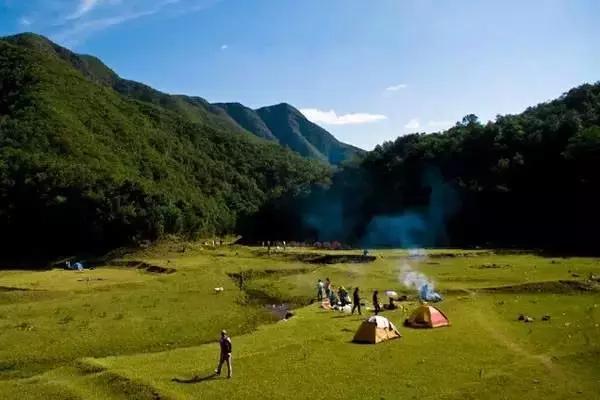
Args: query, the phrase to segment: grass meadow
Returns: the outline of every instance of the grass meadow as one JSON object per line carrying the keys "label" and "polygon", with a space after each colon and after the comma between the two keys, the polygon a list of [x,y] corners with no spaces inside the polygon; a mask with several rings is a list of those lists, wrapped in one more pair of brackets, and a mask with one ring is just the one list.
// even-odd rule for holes
{"label": "grass meadow", "polygon": [[[600,289],[590,278],[600,275],[600,259],[547,257],[525,252],[430,250],[425,258],[415,259],[402,250],[375,250],[375,262],[326,264],[314,262],[320,255],[361,254],[357,251],[328,251],[289,248],[285,253],[268,254],[265,249],[236,246],[212,248],[189,243],[183,253],[180,245],[165,243],[123,257],[177,270],[170,274],[154,273],[117,263],[82,272],[58,270],[34,271],[0,270],[0,398],[5,399],[295,399],[520,399],[598,399],[600,383]],[[329,277],[335,286],[360,287],[368,307],[372,289],[392,289],[411,296],[416,292],[403,286],[401,276],[406,267],[430,277],[445,299],[437,306],[449,316],[452,326],[433,330],[416,330],[403,327],[402,322],[417,305],[415,300],[404,302],[399,309],[382,313],[399,327],[403,338],[375,345],[352,344],[353,334],[369,311],[360,316],[322,310],[310,301],[316,294],[316,280]],[[210,376],[218,358],[218,336],[221,329],[228,329],[233,339],[233,380]],[[293,304],[295,317],[280,322],[264,303]],[[535,318],[531,324],[516,320],[520,313]],[[243,290],[233,276],[246,275]],[[214,287],[224,287],[223,293],[215,294]]]}

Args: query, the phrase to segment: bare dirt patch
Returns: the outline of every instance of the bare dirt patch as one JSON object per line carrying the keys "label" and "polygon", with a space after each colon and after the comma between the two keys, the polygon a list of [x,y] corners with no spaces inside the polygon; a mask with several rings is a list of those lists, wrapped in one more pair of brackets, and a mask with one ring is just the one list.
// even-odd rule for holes
{"label": "bare dirt patch", "polygon": [[30,289],[24,288],[12,287],[0,286],[0,292],[24,292],[32,290]]}
{"label": "bare dirt patch", "polygon": [[113,266],[135,268],[151,273],[166,274],[171,274],[177,271],[175,268],[164,267],[150,264],[142,261],[112,261],[110,264]]}

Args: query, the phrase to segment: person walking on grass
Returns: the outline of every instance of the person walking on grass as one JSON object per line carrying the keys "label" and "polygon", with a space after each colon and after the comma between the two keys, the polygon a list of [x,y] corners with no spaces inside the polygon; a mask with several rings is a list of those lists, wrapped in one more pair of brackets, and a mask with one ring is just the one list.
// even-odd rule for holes
{"label": "person walking on grass", "polygon": [[227,364],[228,373],[227,378],[232,378],[231,352],[232,354],[232,343],[230,338],[225,330],[221,330],[221,337],[219,341],[220,345],[220,358],[218,366],[216,370],[214,371],[216,375],[220,375],[223,363]]}
{"label": "person walking on grass", "polygon": [[375,315],[379,315],[377,314],[381,311],[379,301],[378,294],[378,290],[374,290],[373,295],[373,299],[372,297],[373,302],[374,310]]}
{"label": "person walking on grass", "polygon": [[358,314],[361,315],[362,315],[360,302],[361,301],[358,287],[356,287],[353,292],[353,305],[351,313],[352,314],[354,313],[355,309],[358,309]]}

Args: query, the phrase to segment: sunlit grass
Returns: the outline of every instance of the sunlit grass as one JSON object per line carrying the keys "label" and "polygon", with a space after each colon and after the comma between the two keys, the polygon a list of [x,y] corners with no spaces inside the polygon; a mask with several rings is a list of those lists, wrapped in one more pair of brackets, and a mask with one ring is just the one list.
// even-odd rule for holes
{"label": "sunlit grass", "polygon": [[[435,250],[425,259],[411,259],[405,250],[371,251],[377,258],[373,263],[320,265],[300,262],[295,255],[324,252],[311,249],[290,249],[284,254],[267,254],[266,249],[234,246],[209,249],[190,243],[182,253],[180,246],[166,243],[126,257],[177,269],[174,274],[155,274],[124,267],[102,267],[93,271],[0,271],[0,351],[0,394],[5,398],[62,399],[149,399],[156,395],[178,399],[205,398],[324,398],[322,390],[349,399],[444,398],[518,398],[526,390],[528,398],[594,398],[600,377],[600,292],[529,292],[504,293],[480,290],[532,282],[585,279],[591,274],[600,274],[600,264],[597,259],[579,258],[552,259],[531,255]],[[315,294],[316,280],[329,277],[335,285],[360,286],[368,306],[372,289],[392,289],[411,294],[399,281],[400,268],[405,264],[428,275],[446,298],[439,306],[450,317],[452,327],[435,330],[410,330],[400,326],[416,302],[409,302],[404,309],[384,313],[400,328],[403,339],[374,346],[354,344],[350,341],[362,318],[320,310],[316,304],[299,309],[291,320],[270,324],[274,317],[259,304],[251,301],[228,274],[271,270],[243,283],[249,292],[262,294],[277,301],[307,304]],[[172,381],[194,381],[214,370],[218,351],[215,342],[221,329],[229,329],[234,339],[234,380],[212,379],[187,384]],[[535,318],[530,324],[517,321],[519,313]],[[214,287],[225,287],[223,293],[215,294]],[[551,315],[550,321],[540,321],[544,314]],[[359,250],[342,253],[362,254]]]}

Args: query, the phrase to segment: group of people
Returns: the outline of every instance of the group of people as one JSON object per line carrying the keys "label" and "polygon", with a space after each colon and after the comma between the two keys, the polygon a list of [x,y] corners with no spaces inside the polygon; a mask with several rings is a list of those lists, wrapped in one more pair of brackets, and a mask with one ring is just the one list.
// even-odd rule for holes
{"label": "group of people", "polygon": [[[71,263],[71,261],[67,260],[64,265],[64,269],[67,270],[85,271],[84,270],[84,264],[81,262],[77,262]],[[88,269],[96,269],[92,266],[89,266]]]}
{"label": "group of people", "polygon": [[271,254],[272,250],[272,248],[277,251],[282,251],[280,250],[286,251],[287,249],[287,243],[284,239],[284,241],[273,241],[267,240],[269,241],[262,241],[261,246],[262,244],[262,248],[267,247],[268,254]]}
{"label": "group of people", "polygon": [[[362,315],[360,289],[356,286],[353,291],[351,300],[348,292],[342,285],[336,291],[329,278],[326,278],[324,282],[319,278],[317,285],[317,297],[319,301],[323,301],[324,299],[328,299],[330,305],[338,305],[342,307],[352,305],[351,314],[358,310],[358,315]],[[232,341],[225,330],[223,330],[219,341],[220,347],[220,355],[218,365],[214,372],[216,375],[220,375],[224,363],[227,367],[227,378],[232,378]],[[376,316],[381,310],[379,299],[379,291],[375,289],[372,296],[373,309]],[[384,305],[385,308],[391,309],[396,308],[390,296],[390,305]]]}
{"label": "group of people", "polygon": [[[326,298],[331,306],[339,305],[342,308],[348,305],[352,305],[351,314],[358,310],[358,315],[362,315],[360,289],[359,287],[355,287],[352,294],[352,300],[351,300],[348,292],[344,286],[340,286],[337,291],[337,294],[329,278],[327,278],[323,282],[320,278],[317,283],[317,299],[322,302]],[[375,315],[377,315],[381,310],[379,302],[379,293],[377,289],[373,293],[372,298]]]}

